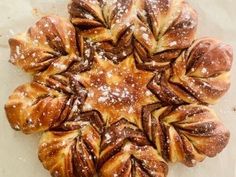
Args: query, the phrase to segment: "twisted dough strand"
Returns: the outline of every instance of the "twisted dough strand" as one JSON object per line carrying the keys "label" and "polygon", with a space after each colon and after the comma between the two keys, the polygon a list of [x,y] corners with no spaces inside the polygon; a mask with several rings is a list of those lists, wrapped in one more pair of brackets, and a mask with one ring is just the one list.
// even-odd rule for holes
{"label": "twisted dough strand", "polygon": [[155,70],[168,66],[171,60],[175,59],[181,52],[185,48],[189,47],[194,37],[197,25],[197,16],[195,11],[183,0],[162,1],[158,0],[130,0],[126,1],[122,0],[116,0],[112,1],[108,0],[98,1],[73,0],[70,6],[71,21],[79,30],[79,34],[80,34],[96,42],[101,43],[100,50],[103,49],[103,55],[115,62],[119,62],[129,55],[134,49],[134,54],[139,67],[144,69]]}
{"label": "twisted dough strand", "polygon": [[172,162],[181,162],[188,166],[194,166],[197,162],[201,162],[206,156],[213,157],[224,149],[228,142],[230,134],[229,132],[223,125],[212,110],[205,106],[200,105],[196,105],[168,106],[162,106],[160,103],[155,105],[149,105],[144,108],[143,121],[143,127],[149,138],[156,146],[158,153],[166,159]]}
{"label": "twisted dough strand", "polygon": [[155,150],[151,145],[143,132],[135,125],[129,122],[125,119],[120,119],[118,122],[114,123],[107,128],[104,133],[101,144],[101,153],[99,162],[100,176],[103,177],[110,177],[115,175],[124,177],[129,176],[135,177],[138,176],[145,176],[166,177],[168,169],[166,164],[164,160],[157,154]]}
{"label": "twisted dough strand", "polygon": [[95,111],[91,112],[88,112],[81,114],[77,117],[63,123],[60,128],[57,128],[57,130],[45,132],[42,137],[40,141],[39,150],[39,158],[43,164],[45,168],[49,170],[52,176],[73,177],[90,177],[96,175],[96,168],[97,164],[100,154],[100,150],[101,134],[103,130],[104,124],[99,114]]}
{"label": "twisted dough strand", "polygon": [[231,47],[215,39],[211,38],[203,38],[195,41],[188,50],[183,52],[180,57],[178,57],[171,68],[161,73],[156,75],[156,76],[149,85],[149,88],[164,102],[171,104],[195,103],[214,104],[226,93],[230,86],[229,73],[232,64],[232,60],[233,56]]}

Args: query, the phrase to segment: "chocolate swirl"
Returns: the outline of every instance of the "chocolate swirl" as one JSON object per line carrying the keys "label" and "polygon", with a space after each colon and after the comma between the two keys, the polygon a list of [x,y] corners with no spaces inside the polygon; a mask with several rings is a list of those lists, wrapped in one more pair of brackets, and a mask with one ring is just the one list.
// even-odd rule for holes
{"label": "chocolate swirl", "polygon": [[77,53],[77,49],[75,35],[75,30],[72,24],[68,21],[60,17],[54,16],[46,16],[41,19],[25,33],[21,34],[10,39],[9,42],[11,50],[11,57],[10,62],[28,72],[32,73],[36,73],[44,71],[46,75],[51,75],[59,73],[65,70],[68,66],[73,60],[78,60]]}
{"label": "chocolate swirl", "polygon": [[74,101],[73,97],[70,97],[64,94],[40,84],[34,82],[31,83],[22,85],[17,88],[9,98],[9,99],[5,106],[6,113],[9,121],[13,129],[24,131],[22,132],[27,133],[32,133],[46,130],[49,128],[57,126],[65,119],[66,119],[70,112],[73,106]]}
{"label": "chocolate swirl", "polygon": [[102,1],[94,0],[90,1],[82,0],[73,0],[69,7],[69,12],[71,15],[71,21],[78,29],[79,33],[95,42],[100,42],[99,52],[115,62],[119,62],[132,53],[134,49],[134,54],[139,67],[145,69],[153,70],[168,66],[170,61],[178,57],[182,50],[190,46],[195,34],[197,23],[197,17],[196,13],[184,0],[170,1],[137,0],[116,0],[112,1],[106,0]]}
{"label": "chocolate swirl", "polygon": [[149,88],[157,95],[159,99],[170,104],[196,103],[213,104],[217,102],[227,91],[230,85],[229,72],[231,68],[233,55],[231,47],[215,39],[209,38],[203,38],[195,41],[188,50],[183,52],[180,57],[178,57],[171,68],[161,73],[157,74],[153,81],[149,84]]}
{"label": "chocolate swirl", "polygon": [[206,156],[213,157],[223,150],[228,143],[230,133],[223,125],[212,110],[205,106],[199,105],[185,105],[174,107],[176,106],[162,106],[160,103],[155,105],[149,105],[144,108],[143,119],[143,127],[149,138],[156,146],[158,153],[163,156],[167,160],[174,162],[181,162],[188,166],[194,166],[197,162],[201,162]]}
{"label": "chocolate swirl", "polygon": [[122,119],[107,128],[103,135],[101,145],[101,153],[99,162],[100,176],[103,177],[110,177],[111,175],[119,177],[132,176],[132,177],[141,176],[147,176],[166,177],[168,169],[166,164],[164,160],[157,154],[155,150],[151,145],[143,132],[135,125],[129,122],[125,119]]}
{"label": "chocolate swirl", "polygon": [[40,141],[39,150],[39,158],[43,164],[45,168],[49,170],[52,176],[71,177],[90,177],[95,176],[97,163],[100,155],[100,147],[101,137],[100,135],[103,130],[104,124],[98,112],[93,111],[80,114],[79,116],[72,119],[63,123],[61,127],[56,130],[52,131],[45,132],[42,137]]}

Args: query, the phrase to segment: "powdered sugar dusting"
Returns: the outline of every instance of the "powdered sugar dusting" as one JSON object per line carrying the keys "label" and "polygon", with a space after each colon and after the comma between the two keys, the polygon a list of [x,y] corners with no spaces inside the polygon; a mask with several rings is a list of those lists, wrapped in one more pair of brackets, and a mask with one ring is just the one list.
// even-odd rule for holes
{"label": "powdered sugar dusting", "polygon": [[150,81],[153,76],[153,74],[146,71],[137,70],[134,66],[130,66],[134,64],[133,58],[128,58],[119,64],[115,64],[108,60],[104,59],[96,58],[92,69],[86,72],[80,74],[77,78],[85,87],[88,91],[88,96],[85,102],[85,110],[88,110],[86,103],[87,104],[91,105],[92,108],[97,110],[105,117],[112,117],[113,119],[117,119],[121,117],[130,117],[130,120],[133,120],[133,117],[141,116],[141,112],[142,106],[151,103],[156,100],[154,95],[147,89],[146,84]]}

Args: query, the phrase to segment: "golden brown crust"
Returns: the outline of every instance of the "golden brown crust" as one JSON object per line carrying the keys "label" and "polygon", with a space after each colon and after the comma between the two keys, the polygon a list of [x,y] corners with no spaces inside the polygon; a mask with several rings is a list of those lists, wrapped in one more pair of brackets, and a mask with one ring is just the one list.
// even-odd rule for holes
{"label": "golden brown crust", "polygon": [[118,64],[114,64],[112,61],[108,60],[101,59],[97,56],[95,59],[91,69],[86,72],[80,73],[78,79],[81,84],[88,90],[88,96],[85,101],[84,105],[83,110],[88,111],[92,109],[95,109],[100,112],[104,121],[109,125],[117,121],[123,117],[129,121],[135,123],[139,127],[141,127],[141,118],[142,106],[145,105],[155,103],[157,99],[154,94],[151,93],[145,85],[151,80],[154,75],[153,73],[137,69],[135,65],[134,58],[131,56]]}
{"label": "golden brown crust", "polygon": [[196,12],[192,9],[186,1],[182,0],[164,1],[160,1],[146,0],[145,3],[146,10],[147,15],[140,19],[146,19],[143,21],[139,21],[137,24],[136,29],[134,33],[135,38],[135,42],[134,44],[135,48],[134,52],[138,63],[140,67],[148,70],[163,69],[169,67],[171,61],[179,56],[182,50],[188,48],[191,44],[195,36],[197,25],[197,16]]}
{"label": "golden brown crust", "polygon": [[139,67],[146,69],[153,70],[168,66],[171,60],[177,58],[182,50],[190,46],[195,34],[197,23],[197,13],[183,0],[162,1],[142,0],[116,0],[112,1],[106,0],[101,1],[95,0],[90,1],[82,0],[73,0],[69,7],[69,11],[71,15],[71,21],[79,29],[78,33],[94,41],[100,43],[99,51],[103,53],[104,56],[116,62],[122,60],[129,55],[130,55],[133,50]]}
{"label": "golden brown crust", "polygon": [[21,68],[27,72],[33,73],[37,73],[41,71],[45,71],[49,75],[55,74],[64,71],[72,61],[78,59],[76,55],[77,51],[75,35],[75,30],[72,24],[66,20],[60,17],[54,16],[46,16],[41,19],[25,33],[19,35],[9,40],[11,51],[11,57],[10,62],[16,65]]}
{"label": "golden brown crust", "polygon": [[77,43],[75,36],[75,30],[73,26],[69,21],[57,16],[46,16],[41,19],[25,33],[10,39],[9,42],[11,49],[11,57],[10,62],[28,72],[34,73],[33,82],[30,84],[26,84],[16,89],[6,104],[5,108],[7,116],[12,127],[16,129],[21,130],[25,133],[32,133],[45,130],[59,125],[61,121],[69,118],[80,111],[80,106],[85,100],[87,93],[84,88],[74,77],[74,73],[81,72],[89,68],[93,59],[94,53],[92,49],[89,55],[85,54],[88,47],[89,48],[88,44],[81,39]]}
{"label": "golden brown crust", "polygon": [[[60,125],[60,123],[80,113],[83,104],[86,98],[87,93],[83,86],[75,80],[69,75],[55,75],[49,79],[46,85],[34,81],[30,83],[19,86],[12,94],[5,105],[5,111],[9,121],[12,127],[17,130],[20,130],[25,133],[32,133],[44,131],[49,129]],[[62,80],[66,77],[67,76],[66,80]]]}
{"label": "golden brown crust", "polygon": [[96,168],[100,153],[100,145],[101,137],[100,135],[104,126],[104,124],[100,116],[97,112],[93,111],[94,112],[84,113],[80,114],[79,116],[63,123],[60,129],[53,131],[45,132],[42,137],[40,141],[39,150],[39,158],[43,164],[45,168],[49,170],[52,176],[69,177],[91,177],[96,175]]}
{"label": "golden brown crust", "polygon": [[20,86],[13,92],[5,106],[7,117],[12,127],[25,133],[31,133],[45,131],[41,139],[39,149],[39,158],[45,167],[55,177],[128,177],[166,177],[168,169],[166,161],[175,162],[181,162],[188,166],[192,166],[201,161],[207,156],[212,157],[223,150],[229,139],[229,132],[217,118],[213,111],[205,106],[195,104],[213,104],[229,89],[229,72],[232,62],[232,48],[212,38],[205,38],[193,41],[197,25],[197,14],[185,0],[72,0],[69,9],[72,24],[68,21],[56,16],[48,16],[41,19],[25,33],[9,40],[11,51],[11,57],[10,62],[26,71],[34,74],[32,83]]}
{"label": "golden brown crust", "polygon": [[[97,175],[103,177],[122,176],[126,177],[127,176],[138,177],[136,176],[165,177],[167,174],[168,168],[164,160],[157,154],[155,149],[150,144],[148,140],[141,130],[139,129],[133,124],[124,119],[122,119],[112,125],[106,130],[102,131],[104,125],[97,112],[84,113],[78,117],[70,121],[64,123],[61,128],[56,131],[50,131],[43,134],[40,142],[39,157],[45,168],[51,172],[52,176],[75,177],[91,177]],[[94,123],[90,124],[92,119]],[[86,118],[90,116],[90,120]]]}
{"label": "golden brown crust", "polygon": [[147,133],[150,140],[155,143],[158,153],[167,159],[172,162],[181,162],[188,166],[194,166],[198,162],[202,161],[206,156],[213,157],[223,150],[228,143],[230,133],[223,125],[212,110],[205,106],[199,105],[185,105],[176,107],[172,106],[162,106],[160,103],[155,105],[149,105],[144,108],[143,123],[144,131]]}
{"label": "golden brown crust", "polygon": [[5,110],[9,121],[13,129],[24,131],[22,132],[26,133],[31,133],[46,130],[51,127],[58,126],[68,115],[71,109],[73,99],[64,94],[57,91],[44,86],[33,81],[32,83],[19,86],[13,93],[9,98],[9,99],[5,106]]}
{"label": "golden brown crust", "polygon": [[181,54],[181,56],[177,58],[173,65],[171,69],[169,69],[162,73],[157,75],[149,85],[149,88],[164,102],[172,104],[195,103],[214,104],[226,93],[230,86],[229,73],[232,63],[233,54],[230,46],[223,43],[215,39],[209,38],[203,38],[195,41],[189,49]]}
{"label": "golden brown crust", "polygon": [[129,122],[125,119],[120,119],[119,121],[113,124],[107,128],[102,137],[101,147],[101,152],[98,167],[100,169],[99,173],[101,177],[107,177],[116,176],[123,177],[130,176],[134,177],[139,176],[145,176],[166,177],[168,169],[166,164],[164,160],[157,154],[155,149],[151,145],[145,135],[136,125]]}

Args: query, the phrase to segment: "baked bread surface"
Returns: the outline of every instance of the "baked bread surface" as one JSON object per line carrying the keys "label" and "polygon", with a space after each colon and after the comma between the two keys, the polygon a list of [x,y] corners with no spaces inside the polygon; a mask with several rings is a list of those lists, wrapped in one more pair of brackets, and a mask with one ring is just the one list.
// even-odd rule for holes
{"label": "baked bread surface", "polygon": [[5,105],[6,114],[12,128],[27,134],[39,132],[43,132],[38,151],[39,158],[45,168],[50,171],[52,177],[91,177],[95,176],[108,177],[166,177],[168,172],[168,162],[179,162],[191,167],[202,161],[207,157],[214,157],[224,149],[229,140],[230,134],[214,112],[208,105],[214,104],[226,93],[230,86],[229,74],[232,63],[232,48],[218,40],[210,37],[195,39],[195,34],[197,26],[197,14],[185,0],[72,0],[69,6],[70,20],[55,16],[46,16],[41,19],[25,33],[15,36],[9,40],[11,52],[11,63],[33,75],[32,82],[24,84],[15,89]]}

